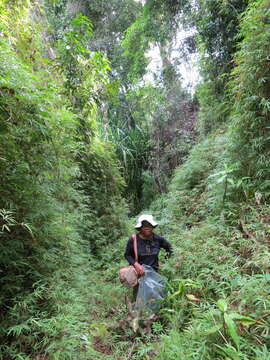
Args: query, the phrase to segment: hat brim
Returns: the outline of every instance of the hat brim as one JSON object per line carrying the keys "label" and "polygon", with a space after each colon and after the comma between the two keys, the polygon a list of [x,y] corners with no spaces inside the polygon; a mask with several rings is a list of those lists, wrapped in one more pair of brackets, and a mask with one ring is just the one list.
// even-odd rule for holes
{"label": "hat brim", "polygon": [[[154,228],[158,226],[158,223],[154,222],[149,222],[148,220],[144,220],[142,221],[146,221],[151,224]],[[133,227],[136,229],[140,229],[142,226],[142,222],[138,223]]]}

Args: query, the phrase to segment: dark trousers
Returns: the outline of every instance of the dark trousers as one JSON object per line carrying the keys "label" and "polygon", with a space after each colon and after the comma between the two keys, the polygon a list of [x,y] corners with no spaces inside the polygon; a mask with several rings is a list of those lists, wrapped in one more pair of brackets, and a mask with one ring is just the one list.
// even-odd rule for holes
{"label": "dark trousers", "polygon": [[133,302],[136,302],[137,295],[139,287],[139,285],[135,285],[137,286],[134,286],[132,290],[133,290],[132,299]]}

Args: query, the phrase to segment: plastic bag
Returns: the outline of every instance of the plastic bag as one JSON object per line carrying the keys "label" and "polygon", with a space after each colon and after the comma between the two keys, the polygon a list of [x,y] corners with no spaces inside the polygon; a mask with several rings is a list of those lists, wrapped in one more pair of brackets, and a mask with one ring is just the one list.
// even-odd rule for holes
{"label": "plastic bag", "polygon": [[147,310],[156,313],[160,308],[160,302],[164,297],[166,293],[165,286],[167,279],[159,274],[150,266],[146,265],[142,265],[145,271],[145,275],[139,279],[139,286],[135,306],[135,310],[142,311]]}

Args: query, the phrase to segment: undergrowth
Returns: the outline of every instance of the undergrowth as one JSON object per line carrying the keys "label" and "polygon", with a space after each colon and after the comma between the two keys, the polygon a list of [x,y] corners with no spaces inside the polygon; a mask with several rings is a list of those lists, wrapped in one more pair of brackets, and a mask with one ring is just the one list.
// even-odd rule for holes
{"label": "undergrowth", "polygon": [[[152,212],[161,218],[159,230],[171,241],[174,247],[174,257],[161,270],[169,279],[169,292],[162,312],[167,328],[167,333],[161,336],[158,348],[157,359],[231,359],[267,359],[269,355],[269,305],[270,300],[268,291],[269,283],[269,205],[256,195],[248,201],[236,202],[231,195],[224,198],[225,181],[216,181],[214,174],[219,172],[219,159],[223,159],[226,152],[226,142],[220,140],[220,134],[209,138],[193,149],[185,165],[177,169],[168,194],[152,204]],[[235,200],[239,199],[236,193]]]}
{"label": "undergrowth", "polygon": [[[269,222],[270,216],[269,204],[255,194],[247,201],[244,197],[240,202],[238,192],[233,199],[233,188],[226,189],[226,179],[230,172],[220,173],[221,161],[226,153],[227,134],[217,132],[195,147],[184,165],[176,169],[169,193],[157,199],[147,211],[154,214],[160,224],[156,231],[164,236],[173,244],[174,256],[167,262],[161,255],[161,273],[168,278],[168,292],[157,322],[152,325],[152,335],[148,335],[148,340],[137,337],[138,346],[134,347],[132,355],[137,359],[200,359],[207,360],[218,359],[247,360],[251,359],[264,360],[269,359],[269,324],[270,320],[269,309],[270,301],[268,289],[269,285]],[[113,246],[105,250],[103,270],[104,278],[112,282],[120,265],[124,265],[123,255],[126,239],[122,239],[118,245],[122,251]],[[132,341],[132,333],[130,333],[128,341]],[[123,353],[121,359],[128,359]]]}

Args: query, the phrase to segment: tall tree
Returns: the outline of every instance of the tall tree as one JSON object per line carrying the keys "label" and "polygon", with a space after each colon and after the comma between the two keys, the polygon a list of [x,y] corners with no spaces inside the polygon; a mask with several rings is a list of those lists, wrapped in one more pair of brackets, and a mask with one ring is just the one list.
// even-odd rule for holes
{"label": "tall tree", "polygon": [[196,121],[196,106],[192,103],[191,96],[183,89],[181,81],[181,75],[178,69],[177,62],[182,62],[185,54],[182,52],[178,59],[174,60],[172,55],[175,45],[175,40],[180,29],[182,29],[182,24],[177,22],[181,17],[184,10],[187,12],[190,6],[189,2],[185,1],[176,4],[172,9],[169,2],[154,0],[148,0],[145,5],[141,14],[133,25],[129,29],[123,43],[133,63],[134,73],[138,73],[142,65],[142,60],[152,44],[159,50],[162,65],[158,79],[156,79],[155,87],[160,88],[158,99],[161,105],[156,107],[156,111],[150,120],[151,124],[151,128],[150,135],[153,141],[153,150],[151,154],[151,165],[149,167],[154,175],[158,190],[162,192],[166,190],[166,185],[174,167],[180,164],[195,139],[194,125]]}
{"label": "tall tree", "polygon": [[239,28],[240,15],[244,12],[249,0],[222,2],[201,0],[197,2],[196,19],[195,24],[198,35],[198,47],[200,51],[200,71],[202,78],[202,83],[199,89],[198,96],[200,104],[200,125],[201,131],[205,134],[218,127],[227,121],[229,113],[230,101],[227,94],[229,74],[234,66],[233,58],[237,48],[237,43],[240,39],[235,39]]}

